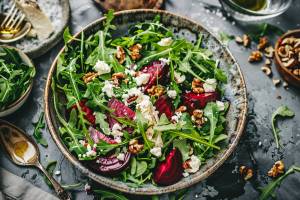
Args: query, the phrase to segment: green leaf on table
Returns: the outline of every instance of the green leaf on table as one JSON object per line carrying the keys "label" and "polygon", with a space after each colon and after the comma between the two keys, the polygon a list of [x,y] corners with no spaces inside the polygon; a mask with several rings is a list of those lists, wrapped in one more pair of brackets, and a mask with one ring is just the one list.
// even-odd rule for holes
{"label": "green leaf on table", "polygon": [[65,28],[63,35],[64,43],[67,44],[73,37],[71,33],[70,34],[70,30],[68,26],[67,28]]}
{"label": "green leaf on table", "polygon": [[44,116],[44,112],[42,112],[39,117],[38,121],[34,123],[33,122],[34,128],[33,136],[37,142],[38,143],[45,147],[48,147],[48,144],[45,138],[43,138],[42,134],[41,129],[44,129],[45,127]]}
{"label": "green leaf on table", "polygon": [[272,115],[271,121],[272,123],[273,136],[274,136],[276,144],[277,149],[278,148],[280,147],[279,138],[279,130],[276,126],[276,121],[278,117],[293,117],[295,114],[291,109],[286,106],[280,106]]}
{"label": "green leaf on table", "polygon": [[[50,163],[49,161],[46,167],[46,170],[50,176],[53,176],[55,168],[56,168],[57,162],[58,161],[51,161]],[[53,187],[51,183],[48,178],[44,175],[43,175],[45,183],[50,187],[52,188]]]}
{"label": "green leaf on table", "polygon": [[227,46],[231,40],[232,41],[234,38],[234,36],[232,35],[230,35],[223,31],[220,31],[219,34],[219,39],[223,45]]}

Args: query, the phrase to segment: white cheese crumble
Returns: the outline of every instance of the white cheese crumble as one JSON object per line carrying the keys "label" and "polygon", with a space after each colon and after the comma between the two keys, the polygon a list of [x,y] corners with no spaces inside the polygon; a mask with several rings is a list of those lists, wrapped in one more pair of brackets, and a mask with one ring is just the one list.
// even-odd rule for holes
{"label": "white cheese crumble", "polygon": [[143,73],[141,74],[135,78],[136,84],[139,86],[144,85],[148,83],[150,78],[150,74],[147,73]]}
{"label": "white cheese crumble", "polygon": [[216,105],[217,105],[219,111],[224,111],[225,110],[225,106],[224,102],[218,101],[216,101]]}
{"label": "white cheese crumble", "polygon": [[125,102],[125,105],[128,105],[128,101],[127,103],[128,98],[136,96],[137,97],[136,101],[139,102],[140,102],[143,95],[143,94],[139,88],[133,87],[135,88],[130,88],[127,92],[127,93],[122,95],[123,102]]}
{"label": "white cheese crumble", "polygon": [[137,99],[137,102],[136,109],[140,110],[143,117],[147,120],[149,125],[151,125],[155,124],[158,120],[158,111],[155,110],[155,108],[150,100],[150,97],[146,95],[142,95],[141,98]]}
{"label": "white cheese crumble", "polygon": [[165,64],[169,65],[170,61],[169,57],[168,59],[164,58],[159,58],[159,62],[160,61]]}
{"label": "white cheese crumble", "polygon": [[171,45],[173,41],[171,37],[166,38],[160,39],[162,40],[158,42],[158,45],[163,46],[170,46]]}
{"label": "white cheese crumble", "polygon": [[186,78],[185,75],[180,75],[182,74],[175,71],[174,74],[174,76],[176,83],[180,84],[180,83],[184,82]]}
{"label": "white cheese crumble", "polygon": [[125,69],[125,73],[126,75],[135,76],[136,72],[133,70]]}
{"label": "white cheese crumble", "polygon": [[112,135],[116,137],[119,136],[123,136],[123,132],[122,131],[121,132],[122,128],[119,123],[115,123],[112,128]]}
{"label": "white cheese crumble", "polygon": [[124,161],[125,157],[125,154],[123,153],[119,153],[117,157],[118,160],[123,161]]}
{"label": "white cheese crumble", "polygon": [[114,86],[111,82],[106,80],[104,83],[104,87],[102,89],[103,93],[104,91],[108,97],[110,97],[114,96],[113,88]]}
{"label": "white cheese crumble", "polygon": [[204,91],[207,92],[215,92],[217,86],[217,82],[216,79],[207,79],[203,85]]}
{"label": "white cheese crumble", "polygon": [[150,152],[151,154],[157,157],[161,157],[162,153],[161,151],[161,147],[155,147],[151,149]]}
{"label": "white cheese crumble", "polygon": [[189,164],[189,168],[185,169],[185,172],[192,173],[194,173],[198,171],[200,167],[201,163],[200,159],[197,156],[193,155],[192,155],[188,163]]}
{"label": "white cheese crumble", "polygon": [[167,94],[171,99],[175,99],[177,95],[177,92],[174,90],[169,90],[168,89]]}
{"label": "white cheese crumble", "polygon": [[98,72],[99,75],[106,74],[111,72],[111,67],[104,61],[98,60],[94,67],[94,70]]}
{"label": "white cheese crumble", "polygon": [[171,118],[172,122],[173,121],[177,123],[178,123],[182,115],[182,113],[180,112],[175,112],[175,116],[174,114]]}

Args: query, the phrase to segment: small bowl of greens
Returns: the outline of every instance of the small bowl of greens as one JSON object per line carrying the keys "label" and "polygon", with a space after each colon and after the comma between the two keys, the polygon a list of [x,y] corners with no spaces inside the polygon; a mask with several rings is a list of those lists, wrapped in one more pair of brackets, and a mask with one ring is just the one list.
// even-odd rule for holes
{"label": "small bowl of greens", "polygon": [[81,32],[72,37],[67,29],[64,34],[65,46],[58,55],[49,72],[45,92],[45,107],[46,119],[52,136],[59,148],[68,159],[87,176],[100,183],[123,192],[152,195],[170,192],[188,187],[206,178],[222,164],[233,151],[242,135],[247,108],[246,88],[242,74],[237,63],[227,49],[210,33],[200,25],[185,18],[165,11],[147,10],[132,10],[115,13],[110,12],[103,18],[89,25]]}
{"label": "small bowl of greens", "polygon": [[26,54],[25,54],[20,50],[14,47],[0,45],[0,117],[6,116],[14,112],[20,108],[24,104],[28,97],[31,91],[33,84],[33,79],[35,75],[35,69],[33,64]]}

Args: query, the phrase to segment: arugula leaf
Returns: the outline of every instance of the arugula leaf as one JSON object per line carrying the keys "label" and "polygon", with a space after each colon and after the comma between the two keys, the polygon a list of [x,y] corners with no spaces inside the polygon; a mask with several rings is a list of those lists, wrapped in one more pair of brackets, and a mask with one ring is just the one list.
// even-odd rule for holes
{"label": "arugula leaf", "polygon": [[261,189],[261,194],[259,198],[259,200],[267,200],[275,195],[275,190],[282,182],[287,176],[291,174],[296,172],[300,172],[300,167],[295,166],[291,166],[284,174],[275,180],[270,182],[268,185]]}
{"label": "arugula leaf", "polygon": [[147,166],[147,162],[143,161],[140,162],[137,162],[137,166],[136,170],[135,177],[138,177],[142,175],[146,172],[148,164]]}
{"label": "arugula leaf", "polygon": [[186,140],[179,139],[175,139],[173,142],[173,148],[175,148],[175,147],[179,149],[181,153],[183,158],[183,162],[189,159],[190,158],[189,154],[190,150],[190,147]]}
{"label": "arugula leaf", "polygon": [[44,137],[43,139],[42,133],[41,130],[42,129],[46,128],[45,127],[44,116],[44,112],[42,112],[39,117],[38,121],[34,123],[33,122],[34,128],[34,130],[33,135],[37,142],[43,146],[46,147],[48,147],[48,144]]}
{"label": "arugula leaf", "polygon": [[[57,161],[51,161],[50,163],[49,161],[46,167],[46,171],[50,174],[48,175],[53,176],[53,174],[57,164]],[[44,180],[48,186],[52,188],[53,187],[51,183],[48,178],[44,175],[43,174]]]}
{"label": "arugula leaf", "polygon": [[271,121],[272,123],[273,136],[274,136],[276,144],[276,147],[279,148],[281,146],[279,142],[279,131],[276,127],[275,125],[276,123],[276,119],[279,117],[292,117],[296,114],[293,111],[286,106],[280,106],[272,115]]}
{"label": "arugula leaf", "polygon": [[107,120],[107,118],[105,114],[99,112],[95,112],[96,124],[99,124],[101,129],[102,129],[103,133],[107,135],[110,135],[111,133],[109,126],[109,125],[106,120]]}
{"label": "arugula leaf", "polygon": [[100,200],[108,200],[112,199],[117,200],[129,200],[129,199],[120,193],[119,193],[115,191],[106,190],[102,190],[98,189],[99,190],[93,190],[93,191],[97,196],[99,195]]}
{"label": "arugula leaf", "polygon": [[145,132],[145,127],[147,126],[147,122],[145,118],[144,118],[142,114],[138,109],[136,112],[136,121],[137,127],[142,136],[147,148],[149,148],[150,149],[153,145],[153,143],[149,140],[148,139]]}
{"label": "arugula leaf", "polygon": [[215,131],[218,120],[219,114],[218,107],[216,103],[212,102],[209,102],[204,109],[204,114],[208,119],[210,123],[210,130],[209,143],[212,144],[214,136],[215,136]]}

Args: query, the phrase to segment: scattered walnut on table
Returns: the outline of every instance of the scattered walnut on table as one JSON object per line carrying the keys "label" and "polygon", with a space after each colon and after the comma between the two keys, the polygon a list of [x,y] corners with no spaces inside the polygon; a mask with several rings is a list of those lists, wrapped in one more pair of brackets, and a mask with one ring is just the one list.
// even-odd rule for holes
{"label": "scattered walnut on table", "polygon": [[265,37],[261,37],[259,40],[259,43],[257,47],[258,50],[262,50],[266,48],[266,47],[269,43],[269,42],[268,38],[264,36]]}
{"label": "scattered walnut on table", "polygon": [[272,80],[275,87],[279,86],[281,82],[281,81],[282,80],[273,78]]}
{"label": "scattered walnut on table", "polygon": [[274,165],[272,167],[268,172],[268,176],[275,178],[279,176],[279,175],[284,173],[284,167],[285,169],[284,163],[280,160],[281,161],[276,161]]}
{"label": "scattered walnut on table", "polygon": [[261,61],[263,57],[261,56],[263,56],[261,52],[259,51],[255,51],[251,52],[251,53],[248,59],[249,62],[257,62]]}
{"label": "scattered walnut on table", "polygon": [[240,166],[239,171],[240,175],[242,176],[245,181],[246,181],[252,178],[254,174],[252,169],[248,167],[244,166]]}
{"label": "scattered walnut on table", "polygon": [[243,46],[245,47],[249,47],[251,43],[251,37],[250,39],[249,35],[245,34],[243,36]]}
{"label": "scattered walnut on table", "polygon": [[271,75],[272,77],[272,71],[270,67],[268,66],[265,66],[261,67],[261,69],[266,75],[270,77]]}
{"label": "scattered walnut on table", "polygon": [[269,58],[273,58],[274,54],[274,48],[272,46],[268,46],[270,47],[266,47],[264,50],[264,53],[265,57]]}

